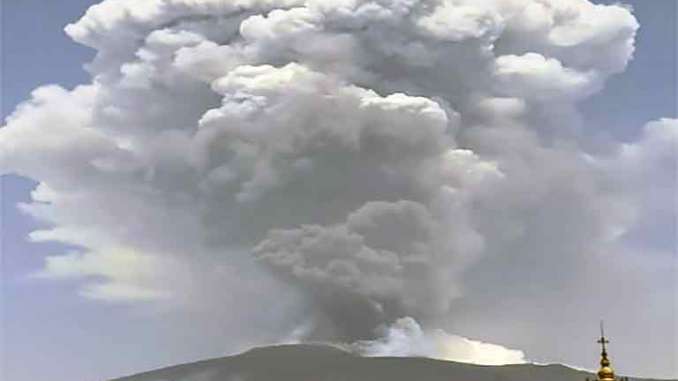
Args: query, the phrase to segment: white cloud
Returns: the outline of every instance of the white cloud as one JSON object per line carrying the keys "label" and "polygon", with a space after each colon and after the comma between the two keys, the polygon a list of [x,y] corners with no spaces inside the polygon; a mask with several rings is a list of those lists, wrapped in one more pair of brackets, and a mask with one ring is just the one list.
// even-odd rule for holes
{"label": "white cloud", "polygon": [[64,255],[47,257],[44,269],[34,275],[40,278],[54,279],[103,278],[103,281],[93,281],[80,291],[82,295],[92,299],[114,302],[118,301],[127,302],[152,301],[170,298],[172,295],[161,289],[154,289],[145,284],[139,284],[138,282],[153,276],[159,265],[159,258],[141,255],[132,251],[123,249],[109,249],[102,253],[72,253]]}
{"label": "white cloud", "polygon": [[551,101],[566,97],[576,100],[588,96],[597,91],[600,85],[598,75],[594,72],[580,72],[563,66],[557,59],[545,57],[535,53],[528,53],[522,56],[510,55],[498,56],[495,62],[495,86],[498,93],[511,97],[517,97],[537,101]]}
{"label": "white cloud", "polygon": [[391,326],[384,329],[384,336],[376,340],[359,342],[352,345],[355,350],[366,356],[425,357],[443,360],[484,365],[496,365],[517,364],[526,362],[525,354],[519,350],[511,349],[498,345],[470,339],[461,336],[449,334],[442,330],[425,330],[412,318],[407,317],[396,320]]}

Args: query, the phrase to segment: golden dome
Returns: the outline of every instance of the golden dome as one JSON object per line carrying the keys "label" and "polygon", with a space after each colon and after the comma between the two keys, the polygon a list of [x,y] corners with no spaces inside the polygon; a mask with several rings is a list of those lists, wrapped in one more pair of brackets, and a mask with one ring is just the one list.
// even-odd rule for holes
{"label": "golden dome", "polygon": [[604,366],[602,367],[601,367],[597,374],[598,374],[598,378],[600,381],[615,380],[615,376],[614,372],[612,368],[608,366]]}

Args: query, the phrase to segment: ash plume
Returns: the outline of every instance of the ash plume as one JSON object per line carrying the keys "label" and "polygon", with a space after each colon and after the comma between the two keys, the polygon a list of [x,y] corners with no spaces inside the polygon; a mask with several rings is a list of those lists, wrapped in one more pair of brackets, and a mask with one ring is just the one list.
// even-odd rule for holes
{"label": "ash plume", "polygon": [[[557,344],[541,340],[554,324],[565,328],[590,321],[604,295],[624,295],[629,307],[617,301],[608,313],[622,315],[625,309],[653,309],[652,301],[643,297],[654,283],[652,260],[638,267],[636,258],[668,255],[670,246],[647,249],[626,239],[674,201],[676,119],[662,119],[649,123],[635,142],[609,142],[606,150],[591,149],[590,138],[596,127],[585,124],[576,105],[601,90],[610,77],[623,71],[632,58],[637,22],[629,9],[618,5],[598,5],[585,0],[146,0],[107,0],[90,8],[81,19],[65,28],[70,38],[98,52],[87,68],[92,82],[68,90],[52,84],[39,88],[9,116],[0,132],[0,171],[33,178],[40,183],[23,210],[51,227],[31,233],[33,241],[59,241],[80,249],[48,257],[40,278],[80,280],[82,296],[104,302],[153,303],[196,311],[194,316],[227,326],[234,343],[245,345],[282,340],[303,322],[306,339],[342,341],[378,340],[379,329],[410,317],[427,329],[443,329],[533,352],[560,353]],[[658,214],[665,224],[674,223],[675,212]],[[562,313],[570,301],[581,301],[576,310]]]}

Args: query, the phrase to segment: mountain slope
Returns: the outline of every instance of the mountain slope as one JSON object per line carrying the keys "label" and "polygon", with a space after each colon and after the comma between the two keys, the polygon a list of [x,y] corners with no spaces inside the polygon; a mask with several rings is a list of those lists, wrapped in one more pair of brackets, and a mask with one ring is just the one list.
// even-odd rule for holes
{"label": "mountain slope", "polygon": [[583,381],[592,375],[560,365],[539,366],[535,365],[482,366],[420,358],[371,358],[359,357],[332,347],[319,345],[285,345],[269,347],[257,348],[239,355],[177,366],[117,379],[112,381],[444,381]]}

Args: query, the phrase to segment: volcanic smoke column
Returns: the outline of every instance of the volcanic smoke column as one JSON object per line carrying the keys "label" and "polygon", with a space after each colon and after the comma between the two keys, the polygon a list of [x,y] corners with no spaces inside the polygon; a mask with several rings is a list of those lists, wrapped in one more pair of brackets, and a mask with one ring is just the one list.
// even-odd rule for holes
{"label": "volcanic smoke column", "polygon": [[[589,141],[594,134],[576,111],[576,105],[602,89],[607,78],[623,71],[632,55],[637,22],[628,9],[617,5],[596,5],[586,1],[320,0],[105,0],[65,29],[75,41],[97,50],[96,58],[87,66],[92,82],[69,90],[53,85],[41,87],[9,117],[0,132],[1,171],[33,178],[40,183],[23,210],[51,227],[31,233],[33,241],[59,241],[80,249],[48,257],[41,278],[81,280],[81,295],[104,302],[165,303],[233,327],[233,342],[268,342],[284,338],[303,320],[303,337],[349,341],[374,338],[390,324],[461,329],[529,348],[544,344],[538,339],[550,325],[578,320],[539,312],[559,310],[561,300],[580,300],[599,280],[588,271],[610,253],[638,251],[622,240],[675,195],[670,151],[677,132],[675,119],[650,122],[636,142],[608,142],[602,151]],[[500,313],[506,325],[537,319],[533,328],[512,334],[489,323]],[[646,301],[636,288],[622,291],[636,304]],[[625,271],[623,260],[606,275],[615,280]],[[663,181],[663,191],[649,192],[646,184]],[[581,306],[582,318],[595,309],[596,301]],[[672,214],[656,215],[670,224]],[[640,274],[637,283],[651,279]]]}

